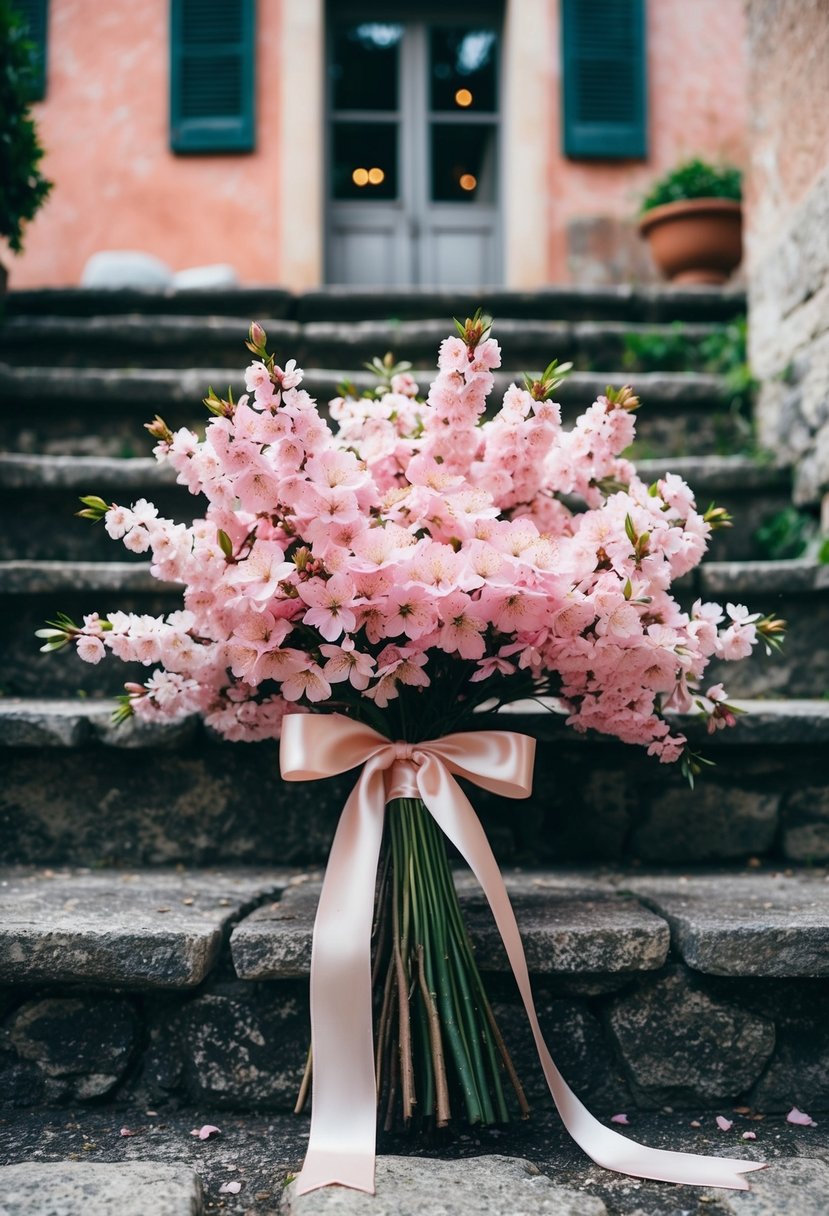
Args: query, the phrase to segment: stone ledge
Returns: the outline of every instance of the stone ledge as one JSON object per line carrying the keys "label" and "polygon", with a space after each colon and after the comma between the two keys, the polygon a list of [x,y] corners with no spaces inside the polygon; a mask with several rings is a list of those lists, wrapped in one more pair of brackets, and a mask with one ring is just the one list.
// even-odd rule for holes
{"label": "stone ledge", "polygon": [[[141,489],[176,485],[175,470],[150,458],[125,458],[102,456],[73,456],[2,453],[0,457],[0,489],[76,489],[85,492],[91,489]],[[791,471],[788,467],[762,464],[743,456],[688,456],[643,459],[635,463],[643,481],[650,482],[672,472],[683,478],[698,492],[749,492],[787,489],[791,483]]]}
{"label": "stone ledge", "polygon": [[284,870],[152,870],[129,871],[0,867],[0,983],[17,984],[71,982],[113,987],[180,988],[197,986],[214,966],[226,927],[259,900],[279,894],[296,872]]}
{"label": "stone ledge", "polygon": [[122,1216],[202,1216],[204,1195],[199,1176],[183,1164],[170,1165],[151,1160],[142,1162],[99,1163],[69,1161],[46,1163],[32,1161],[0,1167],[0,1216],[110,1216],[116,1212]]}
{"label": "stone ledge", "polygon": [[480,1216],[485,1213],[519,1216],[608,1216],[608,1209],[600,1198],[548,1177],[530,1161],[504,1156],[483,1156],[457,1161],[417,1157],[381,1156],[376,1165],[376,1195],[330,1187],[297,1196],[295,1181],[286,1189],[282,1210],[284,1216],[449,1216]]}
{"label": "stone ledge", "polygon": [[[246,357],[244,342],[250,321],[241,316],[213,315],[167,315],[161,325],[157,316],[138,313],[107,313],[103,315],[20,314],[9,316],[0,326],[0,343],[5,346],[68,342],[86,345],[107,343],[134,345],[141,349],[162,350],[181,342],[196,341],[206,350],[214,342],[238,343],[240,366]],[[258,320],[275,342],[295,344],[299,342],[302,329],[296,321],[258,315]]]}
{"label": "stone ledge", "polygon": [[262,316],[302,320],[386,318],[426,318],[459,315],[480,303],[496,316],[523,317],[613,316],[648,321],[730,319],[747,308],[743,289],[709,287],[679,288],[663,285],[636,287],[627,284],[615,286],[562,286],[533,291],[482,290],[476,293],[427,289],[359,289],[330,286],[295,294],[277,286],[214,290],[47,288],[9,291],[6,297],[6,315],[88,316],[133,313],[207,315],[239,316],[247,320]]}
{"label": "stone ledge", "polygon": [[13,560],[0,562],[0,595],[15,595],[117,591],[126,593],[162,595],[182,592],[181,584],[160,581],[150,574],[150,562],[101,562],[42,560]]}
{"label": "stone ledge", "polygon": [[[665,923],[635,902],[617,897],[609,884],[588,871],[536,875],[507,870],[503,873],[520,926],[530,972],[546,976],[588,976],[651,971],[665,964],[670,938]],[[266,980],[304,977],[310,970],[312,936],[320,885],[313,881],[290,888],[279,902],[258,908],[232,931],[231,951],[237,975],[244,980]],[[509,972],[506,955],[482,893],[463,872],[458,877],[459,892],[479,965],[483,971]]]}
{"label": "stone ledge", "polygon": [[176,485],[176,474],[172,467],[161,464],[153,458],[129,458],[82,456],[38,455],[3,453],[0,457],[0,487],[6,490],[22,489],[43,490],[77,490],[84,493],[109,489],[143,489]]}
{"label": "stone ledge", "polygon": [[[175,748],[204,732],[197,716],[170,723],[145,723],[132,720],[117,728],[110,721],[118,703],[110,699],[61,699],[0,697],[0,747],[43,747],[70,748],[93,743],[114,747],[154,748],[164,743]],[[698,739],[705,739],[706,749],[724,749],[743,746],[829,743],[829,701],[822,699],[771,699],[767,700],[738,700],[734,703],[745,712],[735,728],[709,736],[695,719],[678,719],[683,731]],[[577,745],[624,747],[612,738],[594,733],[580,734],[565,725],[565,714],[532,702],[517,702],[487,721],[486,725],[527,732],[544,741],[565,740]],[[216,744],[221,743],[214,735],[205,735]]]}
{"label": "stone ledge", "polygon": [[829,590],[829,566],[804,559],[791,559],[774,561],[736,561],[703,563],[697,574],[699,585],[704,594],[727,598],[733,602],[735,596],[777,593],[787,595],[795,595],[825,592]]}
{"label": "stone ledge", "polygon": [[656,480],[670,472],[682,477],[697,492],[737,493],[757,490],[786,489],[791,486],[792,470],[787,466],[759,462],[747,456],[700,455],[694,456],[648,458],[634,461],[638,472],[643,481],[650,482]]}
{"label": "stone ledge", "polygon": [[[144,411],[182,405],[198,410],[210,384],[223,387],[230,381],[237,392],[244,392],[241,364],[238,373],[226,368],[135,369],[129,368],[34,368],[0,363],[0,392],[21,403],[36,402],[58,398],[64,408],[74,403],[114,401],[121,412],[137,407]],[[687,407],[722,408],[729,398],[725,378],[711,374],[647,372],[633,376],[637,392],[645,403],[678,410]],[[613,382],[620,385],[632,381],[629,372],[613,370],[598,375],[591,372],[572,372],[556,392],[561,405],[584,409]],[[306,367],[303,386],[321,402],[336,396],[338,387],[345,379],[364,389],[376,385],[376,378],[367,371]],[[493,398],[497,400],[518,377],[516,372],[494,372]]]}
{"label": "stone ledge", "polygon": [[625,887],[644,900],[670,923],[673,945],[689,967],[704,973],[719,976],[820,977],[829,976],[829,878],[822,872],[803,871],[785,874],[679,875],[625,879]]}
{"label": "stone ledge", "polygon": [[[575,1216],[592,1216],[590,1205],[600,1201],[612,1216],[662,1216],[711,1212],[719,1216],[825,1216],[829,1174],[826,1121],[815,1128],[796,1128],[777,1117],[758,1122],[738,1115],[729,1134],[717,1130],[715,1114],[734,1115],[727,1107],[680,1113],[631,1113],[631,1127],[618,1129],[629,1138],[662,1149],[769,1160],[770,1169],[750,1174],[751,1192],[679,1189],[660,1182],[634,1179],[594,1166],[562,1128],[548,1101],[536,1104],[529,1122],[516,1121],[505,1128],[477,1129],[465,1139],[455,1136],[445,1144],[423,1148],[411,1137],[380,1146],[380,1191],[376,1197],[353,1195],[372,1216],[399,1216],[399,1208],[380,1206],[401,1196],[402,1188],[387,1193],[382,1183],[386,1153],[410,1153],[410,1170],[429,1170],[435,1157],[460,1180],[468,1170],[508,1158],[527,1159],[551,1179],[559,1196],[569,1187],[586,1207]],[[115,1170],[125,1161],[168,1164],[198,1172],[209,1200],[226,1202],[225,1211],[256,1216],[275,1216],[286,1174],[298,1171],[306,1144],[308,1120],[288,1115],[235,1115],[210,1109],[171,1111],[149,1119],[141,1105],[124,1106],[117,1114],[110,1106],[75,1110],[68,1127],[65,1111],[16,1112],[14,1126],[7,1131],[0,1159],[27,1165],[38,1152],[44,1162],[83,1153],[82,1167],[108,1161]],[[417,1216],[456,1216],[448,1208],[455,1186],[444,1174],[442,1191],[433,1205],[416,1208]],[[513,1216],[510,1202],[477,1207],[467,1201],[460,1216]],[[189,1135],[197,1120],[216,1122],[222,1134],[205,1143]],[[240,1195],[221,1194],[219,1187],[233,1178],[242,1183]],[[123,1123],[139,1134],[122,1140],[117,1133]],[[523,1195],[522,1186],[509,1176],[509,1194]],[[326,1194],[346,1202],[351,1198],[337,1187]],[[752,1129],[757,1137],[754,1143],[741,1141],[742,1131]],[[44,1216],[30,1207],[24,1216]],[[62,1216],[88,1216],[80,1210]],[[415,1203],[419,1193],[406,1191]],[[702,1126],[689,1128],[692,1117]],[[150,1208],[142,1216],[157,1216]]]}

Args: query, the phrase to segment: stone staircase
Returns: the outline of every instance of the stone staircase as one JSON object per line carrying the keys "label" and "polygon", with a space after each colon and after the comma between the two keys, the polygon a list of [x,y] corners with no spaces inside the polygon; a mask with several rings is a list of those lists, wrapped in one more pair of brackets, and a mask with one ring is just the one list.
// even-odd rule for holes
{"label": "stone staircase", "polygon": [[[81,493],[131,501],[143,495],[185,520],[194,502],[151,458],[140,424],[159,412],[171,425],[202,423],[205,389],[240,383],[248,321],[259,318],[280,355],[299,359],[310,391],[325,399],[345,376],[359,384],[361,363],[390,349],[417,366],[423,388],[451,315],[466,315],[479,303],[447,293],[244,290],[232,294],[48,291],[11,293],[0,330],[0,504],[0,609],[3,613],[0,721],[0,1161],[29,1163],[28,1180],[6,1176],[25,1195],[34,1154],[43,1162],[39,1185],[73,1187],[72,1174],[49,1173],[49,1162],[180,1162],[181,1212],[219,1204],[239,1213],[295,1210],[280,1186],[301,1159],[307,1122],[290,1116],[307,1048],[307,971],[320,870],[349,780],[308,788],[280,784],[277,745],[227,745],[192,720],[173,726],[111,725],[111,697],[131,673],[117,662],[89,668],[67,653],[41,656],[32,632],[57,611],[169,610],[177,597],[100,529],[73,518]],[[606,384],[633,381],[644,403],[639,422],[640,467],[655,478],[669,468],[687,477],[704,506],[714,498],[734,513],[737,526],[714,537],[710,559],[682,593],[728,599],[786,617],[791,629],[782,658],[756,657],[724,674],[750,712],[734,731],[692,737],[716,763],[695,790],[632,748],[566,731],[558,717],[535,706],[514,706],[507,724],[541,739],[534,795],[519,811],[477,791],[475,800],[502,864],[523,930],[544,1030],[565,1076],[599,1117],[627,1111],[634,1136],[700,1151],[797,1157],[825,1198],[829,1149],[819,1130],[787,1127],[787,1110],[829,1111],[829,699],[829,570],[806,561],[768,562],[757,545],[756,526],[789,503],[789,470],[726,450],[741,438],[722,379],[702,373],[620,372],[625,334],[666,334],[680,320],[691,347],[745,306],[740,294],[712,290],[566,289],[487,296],[506,361],[502,384],[557,357],[576,365],[560,392],[565,416],[574,417]],[[433,1145],[441,1157],[504,1152],[563,1170],[575,1216],[661,1211],[659,1183],[616,1188],[561,1137],[545,1101],[523,1017],[480,895],[457,875],[478,953],[536,1111],[532,1123]],[[188,1135],[205,1122],[224,1128],[222,1150]],[[70,1212],[132,1211],[100,1182],[106,1206],[69,1207]],[[716,1113],[735,1121],[727,1135],[712,1122]],[[386,1149],[407,1154],[412,1146],[392,1136]],[[263,1164],[263,1136],[272,1147],[270,1178]],[[163,1210],[145,1196],[135,1211]]]}

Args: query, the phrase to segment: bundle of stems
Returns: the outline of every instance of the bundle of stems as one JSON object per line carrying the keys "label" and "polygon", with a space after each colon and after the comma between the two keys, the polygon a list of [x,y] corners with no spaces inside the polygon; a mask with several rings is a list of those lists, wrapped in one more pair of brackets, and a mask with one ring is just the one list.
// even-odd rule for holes
{"label": "bundle of stems", "polygon": [[[441,830],[419,799],[396,799],[387,809],[387,827],[377,892],[373,964],[378,1115],[382,1129],[443,1127],[462,1116],[471,1124],[506,1123],[511,1116],[506,1094],[513,1089],[522,1117],[529,1114],[529,1106],[485,992],[460,907]],[[296,1109],[301,1111],[307,1093],[311,1064],[310,1055]]]}
{"label": "bundle of stems", "polygon": [[[389,866],[384,867],[378,899],[377,938],[379,947],[385,937],[389,947],[375,950],[375,985],[381,995],[376,1034],[376,1068],[384,1128],[389,1131],[399,1118],[405,1126],[415,1120],[443,1127],[463,1113],[470,1124],[506,1123],[510,1116],[504,1087],[512,1086],[523,1116],[530,1110],[486,994],[463,919],[447,855],[445,837],[420,799],[398,799],[387,808]],[[384,915],[390,924],[380,923]]]}

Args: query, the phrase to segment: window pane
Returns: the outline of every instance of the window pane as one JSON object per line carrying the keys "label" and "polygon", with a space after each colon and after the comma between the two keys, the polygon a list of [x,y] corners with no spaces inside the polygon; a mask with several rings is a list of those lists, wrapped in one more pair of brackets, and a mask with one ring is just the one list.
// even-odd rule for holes
{"label": "window pane", "polygon": [[397,123],[335,122],[332,129],[333,154],[332,169],[332,197],[336,199],[358,199],[363,201],[396,199],[397,195]]}
{"label": "window pane", "polygon": [[493,28],[435,27],[430,32],[431,72],[431,106],[433,110],[470,111],[495,111],[497,107],[496,58],[497,48],[497,34]]}
{"label": "window pane", "polygon": [[355,25],[335,27],[333,35],[333,47],[330,68],[334,109],[397,110],[399,46],[403,35],[403,25],[369,22]]}
{"label": "window pane", "polygon": [[436,202],[448,201],[493,203],[496,197],[495,164],[496,127],[488,125],[433,123],[431,132],[432,198]]}

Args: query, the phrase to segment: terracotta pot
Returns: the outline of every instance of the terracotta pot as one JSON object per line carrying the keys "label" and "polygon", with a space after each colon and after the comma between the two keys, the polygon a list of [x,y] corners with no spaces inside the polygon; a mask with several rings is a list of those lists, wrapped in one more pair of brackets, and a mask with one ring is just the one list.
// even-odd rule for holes
{"label": "terracotta pot", "polygon": [[673,202],[649,210],[639,220],[640,233],[648,239],[652,256],[659,269],[672,281],[679,284],[723,284],[738,265],[742,257],[742,207],[739,201],[711,197]]}

